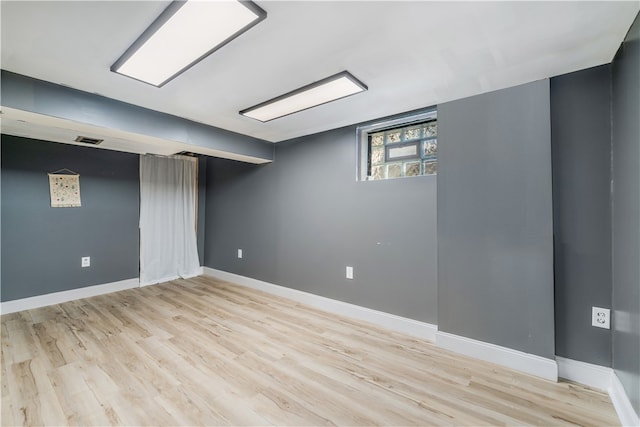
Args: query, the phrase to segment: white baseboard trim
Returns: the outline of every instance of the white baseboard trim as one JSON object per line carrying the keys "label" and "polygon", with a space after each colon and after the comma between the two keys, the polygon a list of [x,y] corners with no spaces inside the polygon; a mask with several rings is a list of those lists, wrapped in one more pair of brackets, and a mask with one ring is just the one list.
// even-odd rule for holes
{"label": "white baseboard trim", "polygon": [[614,370],[610,368],[556,356],[559,377],[595,388],[607,392],[613,404],[622,425],[623,426],[640,426],[640,419],[633,408],[627,394]]}
{"label": "white baseboard trim", "polygon": [[475,358],[493,363],[536,376],[553,381],[557,381],[558,375],[558,368],[555,360],[550,359],[516,350],[440,331],[436,333],[436,344],[441,347],[451,351]]}
{"label": "white baseboard trim", "polygon": [[9,301],[2,302],[0,306],[0,313],[7,314],[52,305],[58,304],[70,301],[124,290],[139,287],[139,278],[133,278],[116,282],[79,288],[75,289]]}
{"label": "white baseboard trim", "polygon": [[556,360],[558,367],[558,377],[576,382],[606,392],[610,389],[614,372],[611,368],[601,366],[557,356]]}
{"label": "white baseboard trim", "polygon": [[187,279],[200,276],[204,274],[204,267],[201,266],[193,272],[184,276],[180,275],[174,275],[150,281],[140,281],[140,287],[144,287],[154,285],[161,284],[182,278]]}
{"label": "white baseboard trim", "polygon": [[612,402],[620,420],[622,426],[640,426],[640,417],[635,411],[622,384],[619,379],[616,373],[612,370],[611,384],[608,391]]}
{"label": "white baseboard trim", "polygon": [[181,278],[180,277],[176,275],[177,276],[170,276],[159,279],[148,281],[140,281],[139,286],[140,288],[144,287],[156,285],[161,284]]}
{"label": "white baseboard trim", "polygon": [[361,320],[402,333],[431,341],[442,347],[455,352],[491,362],[557,382],[557,365],[555,361],[538,356],[438,331],[436,325],[426,323],[370,309],[270,283],[223,271],[205,267],[203,274],[263,291],[309,305],[330,312]]}
{"label": "white baseboard trim", "polygon": [[344,302],[281,286],[236,274],[210,268],[204,266],[204,274],[213,277],[279,296],[317,308],[325,311],[368,322],[381,327],[430,341],[434,342],[437,329],[436,325],[418,321]]}

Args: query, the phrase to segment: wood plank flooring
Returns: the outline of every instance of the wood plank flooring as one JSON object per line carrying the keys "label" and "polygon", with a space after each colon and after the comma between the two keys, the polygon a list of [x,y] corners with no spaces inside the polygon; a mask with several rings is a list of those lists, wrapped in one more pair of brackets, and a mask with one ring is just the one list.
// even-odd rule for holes
{"label": "wood plank flooring", "polygon": [[1,345],[2,425],[294,425],[298,426],[319,425],[538,425],[620,425],[608,395],[576,384],[550,382],[446,351],[426,342],[321,311],[285,299],[210,278],[198,277],[1,316]]}

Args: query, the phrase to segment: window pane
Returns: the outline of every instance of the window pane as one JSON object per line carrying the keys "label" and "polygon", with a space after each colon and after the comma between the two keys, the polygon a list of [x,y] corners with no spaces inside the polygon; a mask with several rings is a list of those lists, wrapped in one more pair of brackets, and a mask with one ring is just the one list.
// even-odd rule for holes
{"label": "window pane", "polygon": [[357,132],[359,141],[358,150],[358,180],[383,180],[395,178],[420,176],[437,174],[437,111],[433,110],[398,119],[392,119],[388,121],[369,126],[359,127]]}
{"label": "window pane", "polygon": [[387,161],[397,160],[401,160],[411,158],[411,157],[418,158],[420,157],[419,148],[418,142],[405,144],[389,146],[387,153]]}
{"label": "window pane", "polygon": [[402,175],[402,165],[401,163],[397,163],[395,164],[391,164],[387,165],[387,178],[394,178],[401,177]]}
{"label": "window pane", "polygon": [[411,140],[420,138],[422,135],[422,127],[419,126],[415,127],[407,128],[405,132],[405,140]]}
{"label": "window pane", "polygon": [[384,147],[373,147],[371,151],[371,164],[373,165],[380,164],[384,163],[385,159],[384,158],[384,154],[385,152]]}
{"label": "window pane", "polygon": [[423,143],[423,158],[427,159],[428,158],[432,158],[434,161],[437,154],[437,140],[433,139],[432,140],[428,140]]}
{"label": "window pane", "polygon": [[374,146],[380,146],[384,144],[384,133],[382,132],[380,133],[378,133],[371,135],[371,145]]}
{"label": "window pane", "polygon": [[437,125],[435,122],[431,122],[426,125],[424,129],[424,136],[426,137],[430,137],[437,136]]}
{"label": "window pane", "polygon": [[405,170],[404,176],[416,176],[420,175],[420,162],[408,162],[404,164]]}
{"label": "window pane", "polygon": [[387,134],[387,143],[393,143],[400,142],[401,140],[401,135],[402,131],[403,130],[399,129],[398,130],[388,131]]}
{"label": "window pane", "polygon": [[380,180],[385,178],[384,171],[385,166],[381,165],[380,166],[376,166],[372,167],[372,177],[370,177],[374,180]]}
{"label": "window pane", "polygon": [[437,173],[437,162],[433,161],[424,161],[423,164],[424,171],[423,174],[426,175],[432,175]]}

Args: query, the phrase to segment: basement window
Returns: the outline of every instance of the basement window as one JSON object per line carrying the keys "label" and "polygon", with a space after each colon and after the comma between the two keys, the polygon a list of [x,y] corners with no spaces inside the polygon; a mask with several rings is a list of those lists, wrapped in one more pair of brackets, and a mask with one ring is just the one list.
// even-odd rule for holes
{"label": "basement window", "polygon": [[432,175],[437,175],[437,111],[435,108],[428,111],[357,128],[359,158],[358,163],[358,180],[365,181]]}

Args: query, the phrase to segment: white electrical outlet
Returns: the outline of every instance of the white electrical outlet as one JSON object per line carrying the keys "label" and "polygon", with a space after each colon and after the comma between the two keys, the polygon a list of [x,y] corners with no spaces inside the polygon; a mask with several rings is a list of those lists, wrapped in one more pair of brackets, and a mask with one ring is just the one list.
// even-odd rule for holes
{"label": "white electrical outlet", "polygon": [[242,257],[243,259],[243,251],[242,249],[238,249],[237,252],[237,257],[241,259]]}
{"label": "white electrical outlet", "polygon": [[90,257],[82,257],[81,260],[81,265],[83,268],[86,267],[90,267]]}
{"label": "white electrical outlet", "polygon": [[353,267],[349,266],[347,266],[346,269],[346,278],[349,279],[353,279]]}
{"label": "white electrical outlet", "polygon": [[610,329],[610,309],[603,308],[597,307],[592,307],[592,326],[601,328]]}

